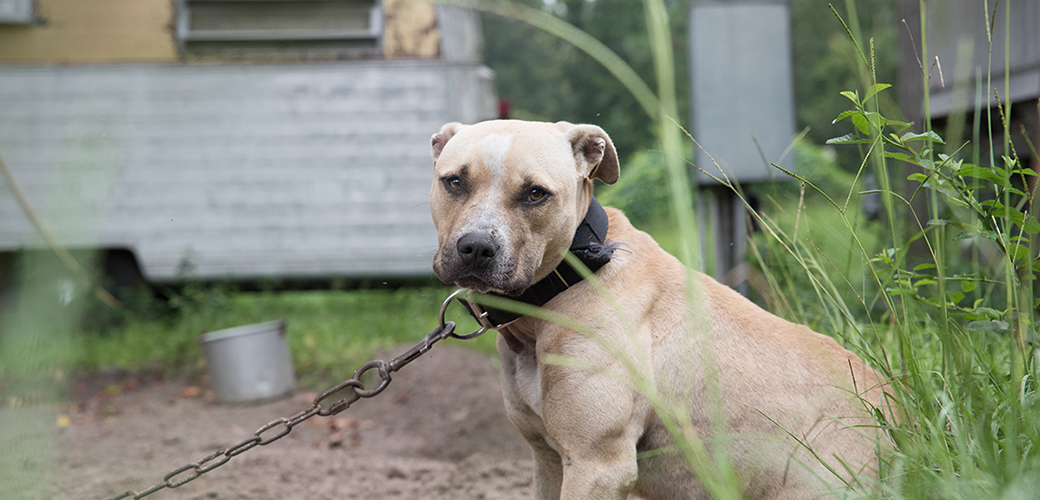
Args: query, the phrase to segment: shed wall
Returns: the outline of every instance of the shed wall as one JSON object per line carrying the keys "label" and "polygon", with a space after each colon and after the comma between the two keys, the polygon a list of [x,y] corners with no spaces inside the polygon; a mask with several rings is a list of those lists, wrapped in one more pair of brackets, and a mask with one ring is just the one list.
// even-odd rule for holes
{"label": "shed wall", "polygon": [[[427,207],[432,171],[428,139],[446,121],[476,121],[492,117],[493,103],[489,70],[478,64],[410,61],[289,64],[223,65],[154,64],[78,66],[8,66],[0,74],[0,151],[26,195],[61,240],[71,247],[125,247],[134,251],[149,281],[176,280],[185,262],[197,277],[427,276],[437,240]],[[43,245],[10,195],[0,193],[0,251]],[[463,107],[459,88],[485,96]]]}

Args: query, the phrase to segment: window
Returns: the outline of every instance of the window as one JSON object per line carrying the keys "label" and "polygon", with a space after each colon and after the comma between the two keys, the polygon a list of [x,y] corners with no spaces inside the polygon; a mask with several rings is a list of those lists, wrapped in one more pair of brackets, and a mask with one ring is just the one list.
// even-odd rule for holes
{"label": "window", "polygon": [[33,0],[0,0],[0,24],[30,24],[33,20]]}
{"label": "window", "polygon": [[235,54],[296,53],[303,55],[334,56],[349,53],[364,53],[379,50],[382,31],[382,9],[378,0],[178,0],[177,35],[182,52],[201,55],[212,54],[231,55]]}

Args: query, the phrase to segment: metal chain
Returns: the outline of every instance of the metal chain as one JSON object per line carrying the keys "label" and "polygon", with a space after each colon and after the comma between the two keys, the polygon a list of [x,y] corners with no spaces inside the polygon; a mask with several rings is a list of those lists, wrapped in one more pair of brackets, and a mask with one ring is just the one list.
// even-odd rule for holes
{"label": "metal chain", "polygon": [[[444,316],[448,305],[462,293],[461,289],[451,294],[442,304],[439,313],[439,325],[419,342],[403,354],[387,362],[380,360],[369,361],[357,369],[351,378],[336,385],[317,396],[309,407],[289,417],[276,419],[261,427],[250,437],[231,447],[215,452],[196,462],[192,462],[172,470],[164,476],[162,481],[141,492],[129,490],[109,500],[133,499],[137,500],[163,489],[180,487],[225,464],[234,457],[258,446],[265,446],[289,434],[295,426],[315,416],[327,417],[338,414],[360,399],[373,397],[381,393],[391,382],[390,374],[397,371],[429,350],[437,342],[448,337],[463,340],[474,338],[486,332],[489,328],[483,327],[473,333],[462,335],[454,334],[455,322],[446,322]],[[367,390],[361,381],[362,375],[374,369],[380,378],[379,385]],[[340,393],[349,390],[348,394],[324,407],[322,403]]]}

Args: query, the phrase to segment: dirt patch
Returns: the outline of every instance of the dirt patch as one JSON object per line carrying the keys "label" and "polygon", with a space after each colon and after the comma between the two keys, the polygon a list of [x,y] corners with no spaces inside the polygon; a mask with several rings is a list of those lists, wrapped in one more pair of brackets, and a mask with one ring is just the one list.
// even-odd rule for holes
{"label": "dirt patch", "polygon": [[[505,415],[502,401],[500,374],[492,357],[442,344],[396,374],[387,390],[374,399],[362,400],[336,417],[311,419],[274,444],[250,450],[220,468],[177,489],[157,492],[148,499],[362,499],[385,498],[418,499],[510,499],[533,498],[530,450]],[[57,440],[57,464],[52,499],[108,498],[129,489],[142,490],[162,480],[166,473],[251,436],[263,424],[306,408],[312,394],[299,394],[281,401],[247,406],[228,406],[206,402],[206,390],[184,380],[104,381],[104,389],[91,389],[74,404],[67,405],[68,417]]]}

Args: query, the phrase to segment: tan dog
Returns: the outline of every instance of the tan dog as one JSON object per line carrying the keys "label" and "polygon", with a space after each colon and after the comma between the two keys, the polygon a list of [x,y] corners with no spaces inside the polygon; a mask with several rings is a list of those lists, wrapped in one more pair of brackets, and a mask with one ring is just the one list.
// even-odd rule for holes
{"label": "tan dog", "polygon": [[[684,266],[631,224],[620,211],[608,208],[609,227],[605,249],[613,256],[594,274],[617,303],[610,306],[586,280],[571,284],[543,306],[588,326],[595,334],[587,336],[546,321],[525,316],[501,328],[498,345],[503,367],[507,414],[533,448],[536,466],[535,483],[538,499],[625,499],[630,492],[647,500],[709,497],[644,392],[636,391],[632,371],[639,374],[663,401],[679,402],[709,451],[727,451],[748,498],[815,498],[845,483],[788,434],[799,437],[847,481],[849,470],[868,473],[877,466],[877,436],[862,399],[881,407],[880,378],[857,357],[827,337],[768,313],[730,289],[697,272],[689,287]],[[433,268],[443,281],[482,292],[516,296],[555,272],[593,201],[593,178],[612,184],[619,177],[619,163],[609,136],[597,126],[506,121],[446,125],[432,139],[435,175],[430,204],[440,241]],[[723,411],[725,433],[712,432],[712,409]],[[711,403],[712,388],[722,401]]]}

